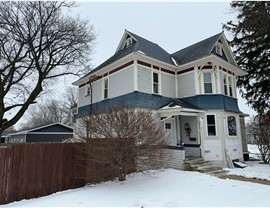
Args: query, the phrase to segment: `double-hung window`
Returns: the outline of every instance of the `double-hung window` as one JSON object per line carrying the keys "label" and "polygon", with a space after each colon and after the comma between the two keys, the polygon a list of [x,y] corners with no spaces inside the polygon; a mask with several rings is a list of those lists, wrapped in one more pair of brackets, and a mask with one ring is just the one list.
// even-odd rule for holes
{"label": "double-hung window", "polygon": [[104,79],[103,82],[103,98],[106,99],[108,98],[108,79]]}
{"label": "double-hung window", "polygon": [[211,72],[207,72],[203,74],[204,82],[204,93],[212,93],[212,83]]}
{"label": "double-hung window", "polygon": [[153,72],[153,93],[155,94],[159,94],[159,74],[155,72]]}
{"label": "double-hung window", "polygon": [[229,75],[228,77],[228,82],[229,92],[229,96],[231,96],[232,98],[233,94],[232,81],[232,79]]}
{"label": "double-hung window", "polygon": [[226,74],[223,74],[223,84],[224,94],[227,95],[228,95],[227,84],[227,78]]}
{"label": "double-hung window", "polygon": [[91,93],[91,88],[90,84],[87,84],[85,90],[85,96],[89,96]]}
{"label": "double-hung window", "polygon": [[216,128],[215,115],[207,115],[207,130],[208,136],[216,136]]}

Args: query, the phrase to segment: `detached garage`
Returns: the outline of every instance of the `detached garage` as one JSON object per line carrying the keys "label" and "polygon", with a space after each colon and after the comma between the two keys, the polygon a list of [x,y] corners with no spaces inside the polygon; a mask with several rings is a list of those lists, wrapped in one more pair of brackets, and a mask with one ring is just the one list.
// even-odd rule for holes
{"label": "detached garage", "polygon": [[32,129],[14,133],[12,134],[8,134],[9,138],[9,143],[39,143],[58,142],[62,142],[62,141],[73,137],[73,128],[63,124],[59,123],[55,123],[43,126]]}

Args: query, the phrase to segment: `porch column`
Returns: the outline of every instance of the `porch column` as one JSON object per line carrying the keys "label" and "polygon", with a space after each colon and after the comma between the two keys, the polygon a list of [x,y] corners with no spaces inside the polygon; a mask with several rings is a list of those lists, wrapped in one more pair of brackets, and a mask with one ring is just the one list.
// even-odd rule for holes
{"label": "porch column", "polygon": [[182,148],[183,144],[183,141],[182,128],[181,129],[182,125],[182,116],[180,115],[178,115],[179,121],[179,127],[180,135],[179,133],[180,137],[180,145]]}

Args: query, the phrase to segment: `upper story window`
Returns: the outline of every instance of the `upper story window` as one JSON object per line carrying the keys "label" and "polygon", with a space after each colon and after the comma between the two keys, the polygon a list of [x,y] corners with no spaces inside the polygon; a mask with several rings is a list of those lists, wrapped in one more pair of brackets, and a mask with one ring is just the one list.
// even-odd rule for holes
{"label": "upper story window", "polygon": [[159,94],[159,74],[154,72],[153,73],[153,93],[155,94]]}
{"label": "upper story window", "polygon": [[91,95],[91,88],[90,84],[87,84],[85,90],[85,96],[87,96]]}
{"label": "upper story window", "polygon": [[207,72],[203,74],[204,82],[204,93],[212,93],[212,83],[211,72]]}
{"label": "upper story window", "polygon": [[215,115],[207,115],[207,130],[208,136],[216,136],[216,128]]}
{"label": "upper story window", "polygon": [[227,118],[228,132],[229,136],[237,136],[237,130],[236,121],[236,117],[234,116],[228,116]]}
{"label": "upper story window", "polygon": [[224,73],[223,75],[223,86],[224,94],[227,95],[228,95],[227,86],[227,77]]}
{"label": "upper story window", "polygon": [[229,92],[229,96],[231,96],[232,98],[233,94],[232,81],[232,77],[230,76],[228,76],[228,82]]}
{"label": "upper story window", "polygon": [[103,82],[103,99],[107,99],[108,97],[108,86],[109,88],[108,83],[108,79],[104,79]]}
{"label": "upper story window", "polygon": [[126,47],[130,46],[132,43],[133,42],[131,37],[130,37],[126,39]]}
{"label": "upper story window", "polygon": [[220,43],[217,43],[215,47],[216,49],[216,54],[222,56],[222,47]]}
{"label": "upper story window", "polygon": [[233,82],[234,84],[234,77],[226,73],[227,74],[223,73],[223,91],[224,95],[231,96],[229,97],[234,97],[234,87],[235,89]]}

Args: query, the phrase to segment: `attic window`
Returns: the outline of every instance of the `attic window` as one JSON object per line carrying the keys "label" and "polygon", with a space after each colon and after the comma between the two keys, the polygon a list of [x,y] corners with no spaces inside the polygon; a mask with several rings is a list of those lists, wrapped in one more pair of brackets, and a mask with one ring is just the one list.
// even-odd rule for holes
{"label": "attic window", "polygon": [[215,49],[216,47],[216,54],[222,56],[222,47],[220,43],[217,43]]}
{"label": "attic window", "polygon": [[126,47],[130,46],[132,43],[133,42],[131,37],[130,36],[127,40],[126,38]]}

